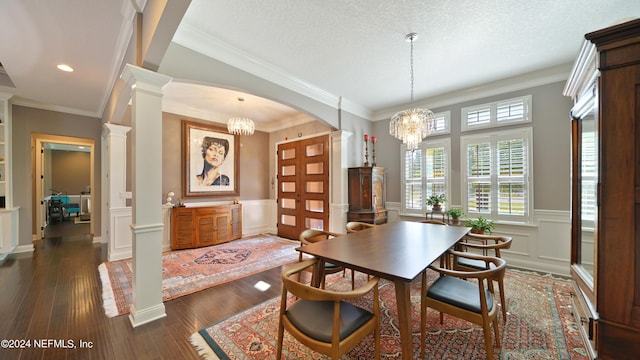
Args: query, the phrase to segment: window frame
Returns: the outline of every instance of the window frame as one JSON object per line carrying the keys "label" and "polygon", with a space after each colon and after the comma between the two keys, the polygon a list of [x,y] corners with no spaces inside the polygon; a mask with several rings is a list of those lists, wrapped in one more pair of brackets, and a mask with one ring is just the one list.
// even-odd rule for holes
{"label": "window frame", "polygon": [[[533,216],[533,131],[533,127],[523,127],[521,128],[460,136],[460,146],[461,168],[460,175],[461,197],[462,208],[469,217],[482,216],[497,221],[524,223],[531,223]],[[498,165],[497,161],[498,155],[498,141],[512,140],[521,138],[524,142],[524,148],[525,163],[523,167],[525,172],[522,178],[525,193],[524,198],[525,203],[524,208],[524,215],[516,215],[502,214],[498,214],[499,198]],[[469,211],[468,197],[469,177],[468,169],[469,169],[467,150],[469,144],[485,143],[490,142],[490,174],[489,178],[491,186],[490,213],[486,214]]]}
{"label": "window frame", "polygon": [[[518,97],[467,107],[461,108],[461,128],[462,132],[470,131],[474,130],[500,127],[510,125],[517,124],[532,123],[532,95],[526,95],[524,96]],[[503,119],[499,118],[498,113],[498,109],[502,106],[514,105],[515,104],[522,104],[523,108],[523,116]],[[469,114],[475,112],[484,112],[488,112],[488,121],[480,122],[477,124],[470,124],[468,120]]]}
{"label": "window frame", "polygon": [[427,149],[436,148],[444,148],[445,166],[445,176],[444,185],[446,189],[445,194],[448,202],[450,200],[451,188],[451,137],[443,137],[445,138],[432,139],[428,141],[423,141],[415,151],[420,151],[423,153],[422,160],[422,169],[424,169],[420,181],[421,186],[422,202],[420,209],[408,209],[406,199],[407,182],[406,175],[406,157],[407,148],[405,144],[401,145],[401,160],[401,199],[400,216],[417,216],[424,217],[427,209],[425,193],[429,182],[427,179],[426,164],[427,159],[425,154]]}

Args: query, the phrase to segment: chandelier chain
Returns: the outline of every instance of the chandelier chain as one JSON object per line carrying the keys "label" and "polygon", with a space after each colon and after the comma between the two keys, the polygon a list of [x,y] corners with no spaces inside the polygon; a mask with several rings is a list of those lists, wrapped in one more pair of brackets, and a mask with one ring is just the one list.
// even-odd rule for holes
{"label": "chandelier chain", "polygon": [[413,45],[414,39],[413,35],[410,39],[410,79],[411,93],[410,102],[413,103],[414,95],[414,64]]}

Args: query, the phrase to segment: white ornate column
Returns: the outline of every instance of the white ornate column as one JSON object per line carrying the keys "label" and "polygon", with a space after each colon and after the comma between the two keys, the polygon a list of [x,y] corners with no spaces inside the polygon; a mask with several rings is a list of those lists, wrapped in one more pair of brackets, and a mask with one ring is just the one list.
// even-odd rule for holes
{"label": "white ornate column", "polygon": [[127,64],[121,77],[132,87],[132,184],[133,214],[131,227],[133,238],[133,302],[129,318],[134,327],[141,325],[166,316],[165,309],[162,299],[162,240],[163,230],[162,207],[162,89],[171,79],[170,77]]}
{"label": "white ornate column", "polygon": [[330,211],[329,220],[330,218],[329,230],[333,232],[342,233],[346,232],[345,225],[346,227],[347,213],[349,209],[348,198],[348,155],[347,151],[348,147],[348,141],[352,134],[350,131],[340,130],[330,133],[329,137],[331,150],[330,179]]}
{"label": "white ornate column", "polygon": [[126,199],[131,196],[126,191],[126,181],[127,161],[126,146],[127,134],[132,128],[108,123],[103,125],[102,140],[102,174],[102,199],[105,199],[102,206],[102,223],[101,237],[108,245],[108,260],[113,261],[131,256],[131,234],[121,236],[122,232],[116,229],[117,220],[122,212],[126,212],[130,215],[131,210],[126,207]]}

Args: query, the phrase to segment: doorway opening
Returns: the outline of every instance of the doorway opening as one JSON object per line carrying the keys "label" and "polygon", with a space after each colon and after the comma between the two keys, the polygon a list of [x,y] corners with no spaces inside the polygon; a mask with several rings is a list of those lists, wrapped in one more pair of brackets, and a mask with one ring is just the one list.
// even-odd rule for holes
{"label": "doorway opening", "polygon": [[91,210],[94,206],[94,148],[95,144],[93,139],[80,138],[37,133],[32,135],[33,193],[33,217],[35,221],[32,227],[33,239],[41,239],[45,237],[46,226],[65,223],[67,229],[69,224],[83,224],[84,229],[88,223],[88,234],[94,234],[94,221],[91,221]]}

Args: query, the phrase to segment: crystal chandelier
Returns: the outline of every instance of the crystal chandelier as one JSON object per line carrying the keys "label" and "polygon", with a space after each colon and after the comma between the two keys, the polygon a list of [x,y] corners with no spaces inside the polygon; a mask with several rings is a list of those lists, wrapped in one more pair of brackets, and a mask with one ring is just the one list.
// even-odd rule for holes
{"label": "crystal chandelier", "polygon": [[[246,136],[254,134],[255,127],[254,122],[250,119],[246,117],[239,116],[237,117],[233,117],[229,119],[227,126],[228,130],[231,134],[238,135],[244,135]],[[238,100],[241,104],[244,102],[244,98],[239,97]]]}
{"label": "crystal chandelier", "polygon": [[[391,118],[389,134],[401,140],[406,144],[408,150],[418,149],[417,148],[424,138],[435,130],[436,124],[434,113],[428,109],[413,108],[415,109],[400,111]],[[414,83],[413,48],[413,43],[417,38],[417,33],[409,33],[404,39],[411,43],[410,70],[411,98],[411,103],[413,103]]]}

